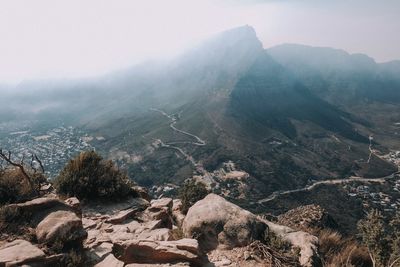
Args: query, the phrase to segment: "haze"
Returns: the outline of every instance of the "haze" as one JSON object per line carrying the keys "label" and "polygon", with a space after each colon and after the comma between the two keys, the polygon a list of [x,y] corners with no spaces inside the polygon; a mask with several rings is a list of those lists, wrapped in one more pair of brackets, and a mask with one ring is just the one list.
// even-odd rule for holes
{"label": "haze", "polygon": [[291,1],[236,1],[232,0],[218,1],[203,0],[199,1],[169,0],[124,1],[90,0],[86,1],[72,0],[63,1],[45,0],[30,1],[11,0],[0,2],[0,82],[15,83],[29,79],[71,78],[98,75],[126,67],[145,60],[170,57],[179,53],[208,36],[227,29],[247,24],[252,25],[265,48],[284,43],[293,43],[340,48],[352,53],[364,53],[374,58],[379,62],[400,59],[400,23],[398,15],[400,11],[400,2],[393,0],[383,1]]}

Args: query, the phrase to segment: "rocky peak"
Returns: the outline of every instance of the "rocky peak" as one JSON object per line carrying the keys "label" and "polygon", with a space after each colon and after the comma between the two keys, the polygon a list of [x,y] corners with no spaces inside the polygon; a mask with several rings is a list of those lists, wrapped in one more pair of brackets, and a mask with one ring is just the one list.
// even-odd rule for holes
{"label": "rocky peak", "polygon": [[[278,263],[284,266],[314,266],[315,260],[318,256],[316,248],[317,238],[306,233],[272,223],[214,194],[210,194],[190,207],[186,216],[180,211],[181,203],[178,199],[164,198],[149,201],[136,197],[117,202],[91,202],[81,206],[78,199],[74,198],[63,201],[57,197],[39,198],[23,203],[9,205],[5,207],[15,209],[27,216],[26,220],[30,222],[27,229],[36,237],[28,239],[24,233],[16,236],[1,236],[0,249],[0,266],[17,266],[24,264],[31,266],[53,266],[57,264],[66,264],[71,261],[71,255],[62,248],[82,247],[87,266],[106,267],[157,266],[238,266],[266,266],[272,263]],[[271,234],[280,238],[290,246],[299,248],[301,257],[285,255],[291,251],[284,252],[274,249],[270,238]],[[22,256],[18,251],[24,251]]]}

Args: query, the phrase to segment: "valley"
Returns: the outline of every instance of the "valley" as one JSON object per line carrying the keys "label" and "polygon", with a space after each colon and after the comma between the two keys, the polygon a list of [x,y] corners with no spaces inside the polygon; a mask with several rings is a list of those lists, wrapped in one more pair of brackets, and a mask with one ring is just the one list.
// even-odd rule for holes
{"label": "valley", "polygon": [[25,158],[29,160],[32,154],[36,154],[43,163],[46,175],[51,179],[57,176],[66,163],[74,156],[78,154],[82,151],[92,150],[95,148],[89,143],[93,140],[83,130],[70,126],[61,126],[46,128],[36,127],[29,123],[15,127],[3,123],[0,132],[0,147],[5,150],[9,150],[13,154],[14,158],[19,159]]}
{"label": "valley", "polygon": [[[265,49],[251,26],[243,26],[223,32],[167,62],[151,62],[97,78],[65,82],[41,83],[24,83],[17,86],[17,97],[8,92],[0,100],[0,146],[20,156],[36,152],[44,161],[48,177],[54,178],[66,162],[80,151],[94,149],[105,158],[110,159],[137,184],[147,188],[156,197],[175,197],[183,183],[188,179],[204,183],[208,189],[245,208],[259,214],[280,214],[301,205],[318,204],[337,217],[341,217],[340,210],[350,210],[343,222],[349,232],[354,231],[355,222],[370,208],[398,210],[396,185],[399,162],[400,81],[396,65],[378,63],[364,55],[354,55],[338,49],[313,47],[298,45],[281,45]],[[32,88],[37,88],[43,94],[35,94]],[[368,186],[368,194],[363,188],[358,186]]]}

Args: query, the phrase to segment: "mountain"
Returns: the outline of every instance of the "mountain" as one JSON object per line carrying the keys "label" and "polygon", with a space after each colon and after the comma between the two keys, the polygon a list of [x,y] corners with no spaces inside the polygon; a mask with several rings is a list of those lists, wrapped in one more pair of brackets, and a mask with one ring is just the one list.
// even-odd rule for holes
{"label": "mountain", "polygon": [[350,123],[344,119],[351,119],[351,116],[333,106],[315,95],[299,81],[295,77],[290,71],[272,59],[267,53],[263,53],[254,63],[248,71],[239,81],[232,92],[231,97],[232,108],[237,110],[238,116],[243,115],[251,119],[257,120],[279,130],[279,131],[292,138],[296,137],[296,129],[289,119],[295,119],[301,121],[309,121],[329,131],[335,132],[349,139],[363,142],[367,142],[366,138],[355,132]]}
{"label": "mountain", "polygon": [[[170,61],[164,62],[149,62],[96,78],[70,81],[43,81],[20,84],[13,92],[0,100],[6,108],[0,117],[4,120],[29,120],[54,124],[62,122],[82,128],[92,136],[102,136],[100,140],[94,138],[90,144],[124,168],[135,181],[148,187],[168,184],[169,190],[189,177],[202,179],[236,202],[252,209],[260,208],[255,203],[275,192],[306,187],[317,180],[336,179],[350,176],[369,177],[381,177],[395,172],[398,168],[381,156],[393,150],[400,149],[397,139],[397,124],[400,120],[400,83],[397,74],[398,62],[379,64],[365,55],[352,55],[342,50],[294,45],[285,45],[264,49],[252,27],[242,26],[219,34]],[[225,177],[243,177],[237,180]]]}
{"label": "mountain", "polygon": [[386,103],[400,103],[400,79],[393,74],[400,69],[396,67],[396,61],[382,64],[377,63],[371,58],[366,55],[360,54],[350,54],[342,50],[335,49],[324,47],[315,47],[292,44],[286,44],[273,47],[267,50],[270,55],[278,62],[293,72],[299,80],[316,93],[325,99],[336,104],[340,103],[350,105],[366,101],[376,101]]}
{"label": "mountain", "polygon": [[[329,99],[319,92],[325,88],[318,88],[297,73],[296,69],[283,61],[268,49],[263,49],[252,28],[247,26],[225,32],[185,54],[165,67],[165,76],[157,77],[151,91],[158,99],[151,108],[156,108],[174,116],[174,129],[170,127],[171,119],[153,110],[114,120],[107,124],[89,129],[98,135],[105,136],[106,141],[101,144],[102,151],[117,160],[122,153],[141,161],[128,164],[129,174],[141,184],[148,186],[169,183],[178,184],[195,173],[205,175],[197,167],[202,166],[208,173],[218,169],[231,160],[236,164],[236,168],[249,174],[244,195],[246,200],[256,199],[281,189],[293,189],[304,186],[312,180],[343,177],[351,175],[380,177],[393,172],[396,167],[375,155],[367,164],[369,153],[369,135],[375,132],[374,122],[358,112]],[[343,72],[358,71],[360,65],[376,64],[368,58],[361,56],[352,56],[342,51],[326,49],[334,54],[329,57],[337,59],[336,52],[344,58],[336,63]],[[195,160],[196,166],[175,149],[157,145],[154,139],[178,147]],[[319,62],[310,64],[309,71],[320,78],[318,70],[328,57]],[[193,137],[183,134],[176,129],[195,135],[205,141],[206,145],[200,146],[195,144]],[[379,145],[381,139],[375,136],[374,147],[386,152],[388,147]],[[319,49],[314,53],[311,47],[310,58],[319,57]],[[331,83],[328,88],[335,88],[334,81],[326,79],[323,83]],[[331,91],[334,96],[342,93],[341,89]],[[372,67],[366,66],[363,71],[371,71]],[[356,76],[352,82],[359,82]]]}
{"label": "mountain", "polygon": [[315,47],[292,44],[287,44],[266,49],[272,58],[290,70],[300,82],[321,98],[346,112],[354,115],[362,124],[367,125],[368,134],[376,136],[381,144],[394,150],[400,149],[393,140],[397,130],[396,123],[400,121],[400,112],[399,108],[400,100],[400,67],[399,60],[385,63],[377,63],[368,56],[360,54],[350,54],[342,50],[323,47]]}

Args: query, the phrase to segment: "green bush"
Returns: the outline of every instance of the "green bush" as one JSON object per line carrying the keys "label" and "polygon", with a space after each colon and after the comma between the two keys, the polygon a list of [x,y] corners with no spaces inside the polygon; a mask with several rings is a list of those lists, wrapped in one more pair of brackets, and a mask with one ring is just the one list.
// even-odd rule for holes
{"label": "green bush", "polygon": [[191,180],[186,181],[180,189],[179,192],[179,196],[182,202],[182,213],[186,214],[189,209],[193,204],[202,199],[209,193],[204,184],[202,183],[196,183],[196,181],[195,181],[191,179]]}
{"label": "green bush", "polygon": [[53,183],[59,193],[68,196],[74,196],[81,199],[92,200],[100,198],[104,199],[119,198],[123,198],[129,196],[137,196],[137,193],[133,190],[134,183],[128,178],[126,174],[117,169],[114,165],[111,160],[103,160],[102,157],[93,151],[88,151],[80,153],[76,158],[70,160]]}

